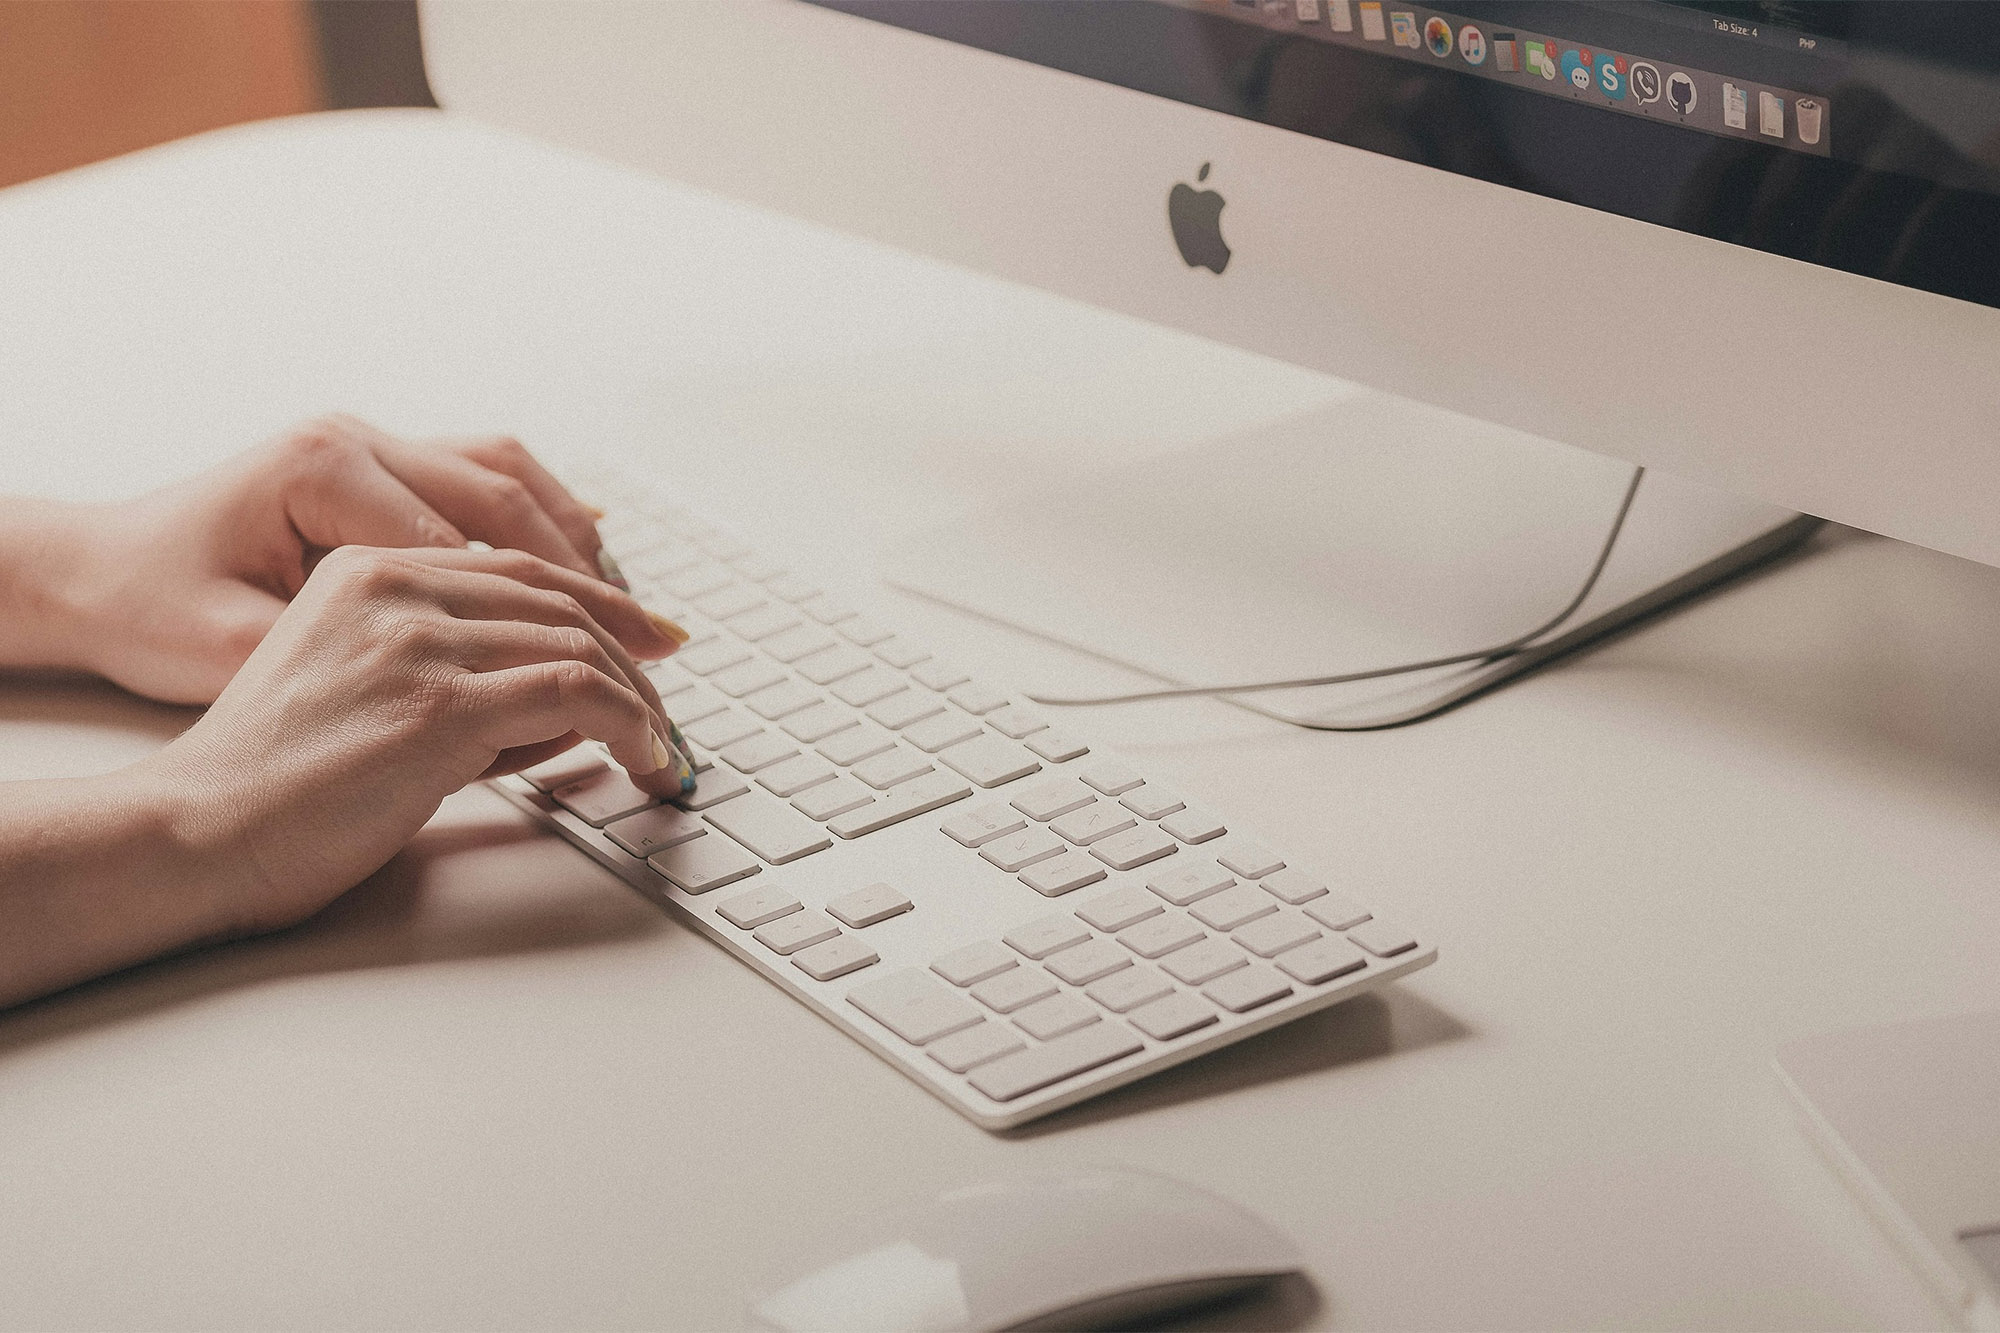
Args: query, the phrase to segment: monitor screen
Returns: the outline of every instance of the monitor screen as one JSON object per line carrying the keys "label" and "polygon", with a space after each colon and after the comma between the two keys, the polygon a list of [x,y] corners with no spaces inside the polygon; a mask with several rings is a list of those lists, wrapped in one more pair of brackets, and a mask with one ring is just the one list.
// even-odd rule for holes
{"label": "monitor screen", "polygon": [[1446,10],[1391,0],[811,0],[843,11],[1288,130],[1746,247],[2000,308],[2000,7],[1960,0],[1454,0]]}

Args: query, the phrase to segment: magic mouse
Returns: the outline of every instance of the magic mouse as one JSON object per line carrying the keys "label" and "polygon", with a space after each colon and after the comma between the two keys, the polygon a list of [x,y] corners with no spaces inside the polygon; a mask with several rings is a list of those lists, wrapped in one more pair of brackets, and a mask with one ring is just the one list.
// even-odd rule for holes
{"label": "magic mouse", "polygon": [[952,1190],[915,1209],[849,1224],[808,1252],[796,1254],[751,1305],[750,1327],[790,1333],[830,1330],[982,1330],[1103,1327],[1154,1318],[1255,1289],[1299,1270],[1301,1259],[1290,1239],[1239,1206],[1195,1187],[1154,1174],[1110,1168],[1008,1178]]}

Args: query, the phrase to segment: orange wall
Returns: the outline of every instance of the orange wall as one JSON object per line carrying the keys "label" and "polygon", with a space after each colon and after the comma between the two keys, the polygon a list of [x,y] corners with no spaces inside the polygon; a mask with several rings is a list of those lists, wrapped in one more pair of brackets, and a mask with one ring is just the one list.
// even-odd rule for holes
{"label": "orange wall", "polygon": [[324,103],[315,28],[305,0],[0,0],[0,186],[221,125],[321,108]]}

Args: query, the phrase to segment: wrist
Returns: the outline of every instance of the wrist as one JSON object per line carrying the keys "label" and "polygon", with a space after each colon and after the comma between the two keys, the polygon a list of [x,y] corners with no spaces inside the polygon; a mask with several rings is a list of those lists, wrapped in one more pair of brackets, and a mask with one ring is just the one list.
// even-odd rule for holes
{"label": "wrist", "polygon": [[176,742],[160,753],[97,780],[104,784],[101,795],[119,828],[121,848],[136,854],[132,877],[146,881],[157,896],[169,904],[170,927],[182,936],[177,945],[195,945],[257,933],[251,907],[259,898],[257,865],[246,840],[224,812],[227,805],[179,772],[175,760]]}
{"label": "wrist", "polygon": [[96,550],[90,534],[103,524],[96,507],[46,500],[0,499],[0,667],[90,670],[97,597],[93,593]]}

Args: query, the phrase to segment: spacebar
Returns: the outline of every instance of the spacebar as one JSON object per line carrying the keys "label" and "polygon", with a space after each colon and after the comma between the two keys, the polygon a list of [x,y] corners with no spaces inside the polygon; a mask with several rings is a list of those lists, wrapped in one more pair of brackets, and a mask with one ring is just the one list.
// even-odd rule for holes
{"label": "spacebar", "polygon": [[851,839],[940,807],[969,795],[972,787],[954,774],[935,772],[893,788],[886,797],[836,818],[827,825],[830,831],[843,839]]}
{"label": "spacebar", "polygon": [[1109,1021],[1095,1024],[1044,1045],[1001,1058],[976,1069],[970,1079],[974,1087],[997,1101],[1007,1101],[1143,1049],[1143,1044],[1123,1022]]}

